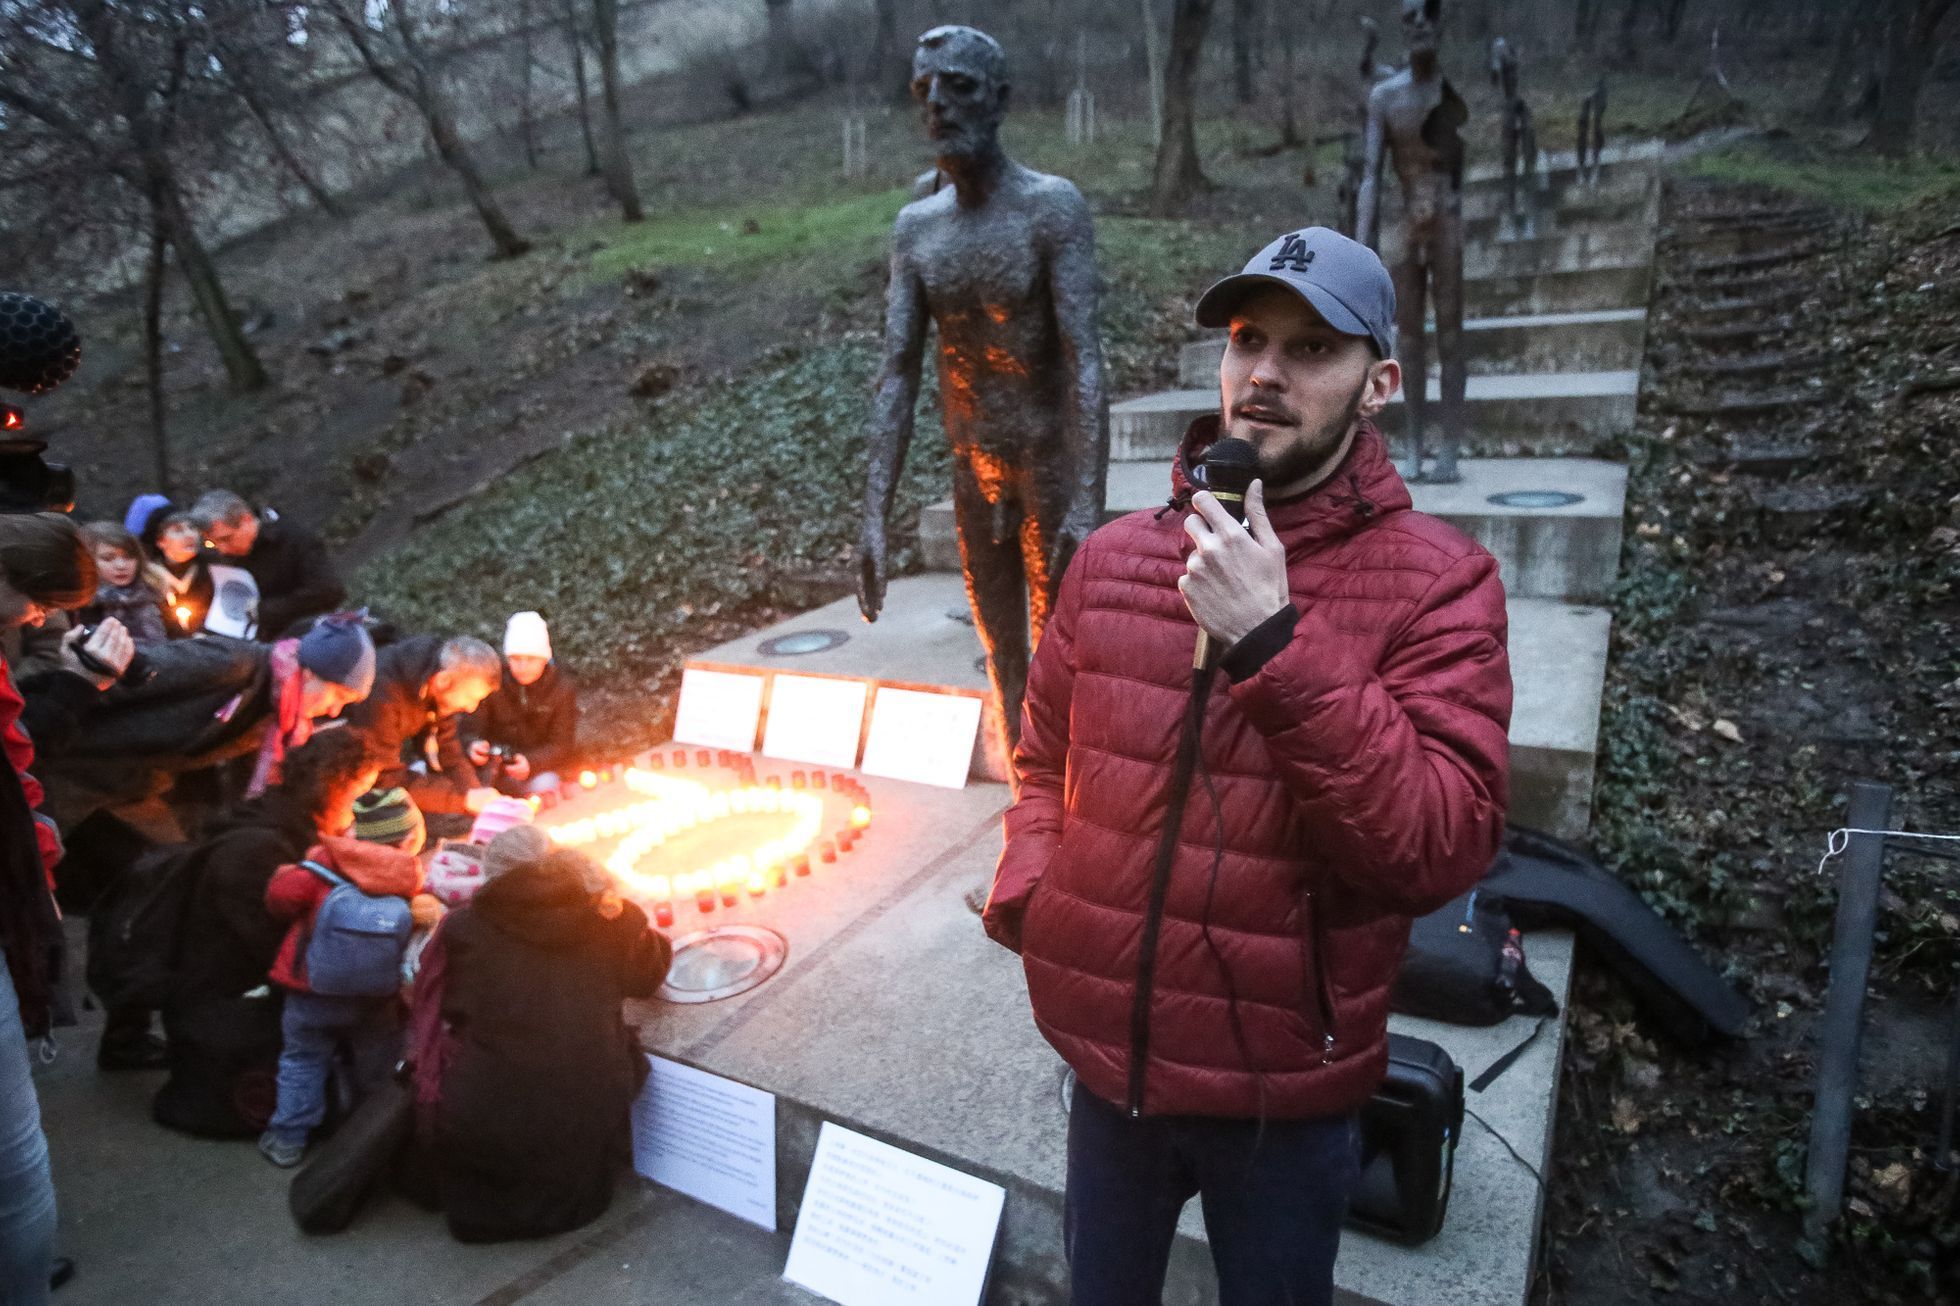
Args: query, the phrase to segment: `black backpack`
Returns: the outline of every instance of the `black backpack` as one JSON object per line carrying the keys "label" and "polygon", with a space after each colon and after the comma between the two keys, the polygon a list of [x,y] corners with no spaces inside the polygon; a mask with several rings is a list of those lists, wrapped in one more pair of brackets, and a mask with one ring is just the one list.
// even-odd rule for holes
{"label": "black backpack", "polygon": [[106,1009],[162,1007],[173,992],[183,923],[208,844],[183,844],[157,848],[136,860],[101,894],[90,913],[86,973],[87,985]]}

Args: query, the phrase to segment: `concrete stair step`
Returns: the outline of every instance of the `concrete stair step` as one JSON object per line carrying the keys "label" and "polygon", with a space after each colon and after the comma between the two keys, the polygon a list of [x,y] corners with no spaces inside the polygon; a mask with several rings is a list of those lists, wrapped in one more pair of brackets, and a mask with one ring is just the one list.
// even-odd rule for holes
{"label": "concrete stair step", "polygon": [[[1581,183],[1570,170],[1537,177],[1535,186],[1526,185],[1522,177],[1518,184],[1520,215],[1536,219],[1546,215],[1585,214],[1610,205],[1651,202],[1658,193],[1658,175],[1651,166],[1606,169],[1596,183]],[[1462,197],[1462,215],[1467,222],[1510,216],[1505,205],[1505,187],[1500,176],[1466,180]],[[1390,180],[1383,197],[1382,217],[1399,219],[1403,202],[1399,180]]]}
{"label": "concrete stair step", "polygon": [[1579,269],[1597,265],[1620,265],[1651,260],[1654,241],[1653,231],[1642,223],[1627,224],[1586,227],[1540,235],[1467,243],[1465,253],[1465,274],[1467,278],[1520,275],[1542,272]]}
{"label": "concrete stair step", "polygon": [[[938,792],[871,778],[875,823],[856,851],[791,890],[737,907],[735,915],[783,934],[788,944],[784,969],[761,986],[723,1001],[693,1006],[629,1003],[627,1016],[650,1051],[776,1094],[777,1227],[794,1228],[821,1126],[833,1122],[1004,1186],[1006,1199],[988,1303],[1059,1306],[1067,1299],[1061,1216],[1066,1157],[1065,1067],[1032,1024],[1020,961],[985,938],[962,896],[988,883],[1000,847],[999,814],[1009,799],[1003,785]],[[1421,1248],[1404,1248],[1349,1230],[1334,1272],[1340,1301],[1381,1306],[1522,1306],[1529,1289],[1543,1194],[1505,1142],[1541,1173],[1549,1162],[1564,1025],[1559,1018],[1475,1104],[1476,1111],[1502,1139],[1470,1126],[1457,1144],[1454,1187],[1443,1231]],[[1472,1078],[1531,1032],[1525,1017],[1480,1030],[1391,1017],[1390,1028],[1442,1044]],[[1185,1210],[1164,1300],[1184,1306],[1216,1303],[1215,1277],[1194,1202]],[[1532,971],[1566,1008],[1572,955],[1570,935],[1547,930],[1525,940]]]}
{"label": "concrete stair step", "polygon": [[[1632,429],[1640,384],[1638,370],[1469,376],[1466,388],[1467,432],[1464,452],[1493,455],[1524,446],[1586,446]],[[1111,456],[1114,461],[1164,461],[1174,453],[1192,419],[1218,409],[1216,386],[1163,392],[1122,401],[1111,407]],[[1399,394],[1382,415],[1381,426],[1392,437],[1402,432],[1403,397]],[[1432,401],[1439,395],[1439,381],[1432,370],[1428,392]]]}
{"label": "concrete stair step", "polygon": [[[933,572],[893,580],[879,621],[865,625],[854,598],[843,599],[689,658],[688,665],[769,675],[777,672],[856,679],[878,684],[987,696],[979,640],[970,619],[962,576],[955,572]],[[1605,609],[1513,595],[1508,601],[1515,698],[1512,726],[1513,820],[1568,837],[1582,837],[1587,830],[1610,616]],[[831,646],[803,654],[764,654],[761,646],[776,637],[813,631],[831,632]],[[1003,779],[1006,767],[984,749],[994,730],[983,721],[974,774]]]}
{"label": "concrete stair step", "polygon": [[[1664,153],[1665,142],[1652,140],[1608,147],[1601,151],[1597,167],[1599,181],[1606,182],[1626,172],[1653,177]],[[1568,184],[1577,174],[1575,151],[1568,150],[1540,150],[1537,173],[1559,184]],[[1503,172],[1501,163],[1487,163],[1465,168],[1465,186],[1501,183]]]}
{"label": "concrete stair step", "polygon": [[1492,208],[1487,212],[1466,211],[1464,221],[1466,245],[1514,239],[1527,235],[1535,238],[1581,230],[1620,227],[1630,224],[1653,225],[1658,215],[1658,188],[1646,195],[1622,196],[1592,192],[1569,192],[1559,204],[1533,211],[1529,232],[1521,231],[1517,220]]}
{"label": "concrete stair step", "polygon": [[[1539,372],[1627,370],[1640,366],[1648,314],[1643,307],[1567,313],[1468,318],[1463,325],[1471,375]],[[1200,388],[1215,385],[1226,342],[1223,332],[1180,347],[1178,377],[1181,386]],[[1429,358],[1435,358],[1432,332]]]}
{"label": "concrete stair step", "polygon": [[1466,314],[1478,317],[1559,313],[1646,306],[1652,294],[1653,271],[1650,259],[1642,255],[1621,263],[1600,263],[1582,267],[1529,274],[1465,278]]}
{"label": "concrete stair step", "polygon": [[[1507,594],[1597,604],[1606,601],[1617,575],[1627,474],[1624,466],[1598,459],[1462,459],[1462,481],[1454,485],[1411,484],[1415,508],[1448,521],[1487,548],[1498,559]],[[1103,520],[1110,521],[1134,511],[1158,509],[1169,496],[1169,475],[1165,462],[1111,463]],[[918,548],[925,567],[958,572],[960,565],[952,502],[947,499],[921,510]]]}

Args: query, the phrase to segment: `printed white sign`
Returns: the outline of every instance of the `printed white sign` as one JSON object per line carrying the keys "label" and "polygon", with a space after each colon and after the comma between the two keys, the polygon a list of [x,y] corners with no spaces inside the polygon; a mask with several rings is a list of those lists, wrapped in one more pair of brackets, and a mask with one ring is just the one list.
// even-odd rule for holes
{"label": "printed white sign", "polygon": [[862,768],[867,774],[952,788],[963,788],[969,775],[974,744],[982,714],[982,700],[975,696],[925,692],[880,686],[874,700]]}
{"label": "printed white sign", "polygon": [[786,1278],[845,1306],[893,1306],[898,1303],[944,1306],[978,1303],[985,1286],[1004,1202],[1003,1188],[825,1121],[821,1131],[785,1271]]}
{"label": "printed white sign", "polygon": [[639,1174],[772,1231],[776,1230],[775,1095],[650,1054],[651,1072],[632,1112],[634,1167]]}
{"label": "printed white sign", "polygon": [[868,684],[859,680],[778,674],[772,678],[762,753],[768,757],[848,769],[856,765]]}
{"label": "printed white sign", "polygon": [[673,739],[678,743],[747,752],[754,750],[766,680],[759,675],[724,672],[691,667],[685,668],[676,711]]}

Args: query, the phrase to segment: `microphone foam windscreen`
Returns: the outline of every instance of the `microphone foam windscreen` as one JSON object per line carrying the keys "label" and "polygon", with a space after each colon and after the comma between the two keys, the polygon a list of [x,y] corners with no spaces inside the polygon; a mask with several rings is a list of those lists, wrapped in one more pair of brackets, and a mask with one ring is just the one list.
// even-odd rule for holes
{"label": "microphone foam windscreen", "polygon": [[0,387],[33,396],[45,393],[64,383],[75,372],[81,357],[81,342],[74,326],[66,316],[43,300],[16,292],[0,292]]}
{"label": "microphone foam windscreen", "polygon": [[1213,491],[1243,495],[1251,483],[1258,475],[1258,455],[1254,447],[1247,441],[1232,436],[1218,439],[1207,451],[1202,462],[1202,478],[1204,487]]}

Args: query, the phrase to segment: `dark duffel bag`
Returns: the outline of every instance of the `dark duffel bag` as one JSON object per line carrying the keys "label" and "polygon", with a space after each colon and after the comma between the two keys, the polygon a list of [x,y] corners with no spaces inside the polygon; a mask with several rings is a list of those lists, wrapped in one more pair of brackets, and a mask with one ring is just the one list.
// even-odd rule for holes
{"label": "dark duffel bag", "polygon": [[365,1099],[295,1174],[289,1192],[289,1209],[300,1230],[310,1234],[338,1233],[348,1227],[370,1195],[391,1174],[397,1156],[408,1142],[413,1126],[413,1099],[408,1085],[393,1077]]}
{"label": "dark duffel bag", "polygon": [[1497,1025],[1514,1014],[1545,1016],[1558,1014],[1558,1004],[1549,989],[1528,972],[1521,932],[1514,926],[1501,899],[1482,889],[1474,889],[1437,911],[1414,921],[1409,945],[1391,995],[1392,1011],[1447,1023],[1480,1026]]}
{"label": "dark duffel bag", "polygon": [[1464,1074],[1442,1047],[1428,1041],[1392,1033],[1388,1034],[1388,1071],[1383,1085],[1361,1110],[1362,1159],[1360,1175],[1350,1202],[1349,1223],[1374,1234],[1413,1246],[1433,1237],[1442,1227],[1452,1185],[1454,1156],[1464,1117]]}

